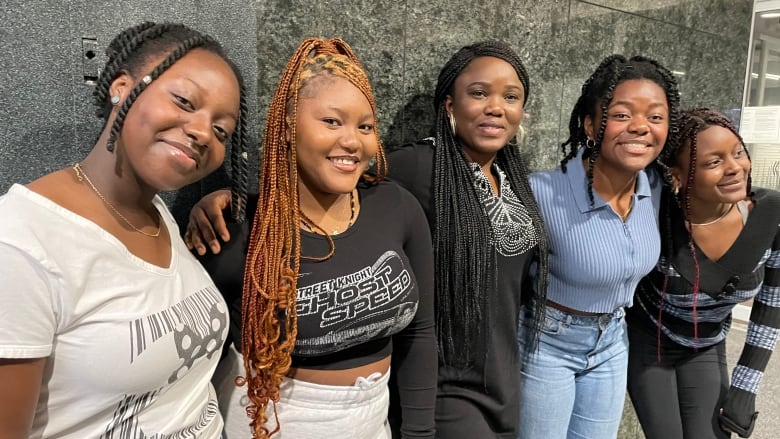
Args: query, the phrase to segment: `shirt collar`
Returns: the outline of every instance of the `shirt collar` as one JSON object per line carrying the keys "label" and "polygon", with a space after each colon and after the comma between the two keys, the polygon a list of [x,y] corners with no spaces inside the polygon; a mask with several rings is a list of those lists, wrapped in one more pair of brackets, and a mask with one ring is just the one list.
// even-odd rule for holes
{"label": "shirt collar", "polygon": [[[592,208],[588,198],[588,183],[585,169],[582,162],[582,158],[585,148],[581,146],[575,158],[567,162],[567,172],[564,174],[568,180],[572,193],[578,208],[583,213],[602,208],[608,204],[594,191],[593,193],[594,201]],[[638,173],[635,194],[637,198],[651,197],[651,189],[646,172],[643,170]]]}

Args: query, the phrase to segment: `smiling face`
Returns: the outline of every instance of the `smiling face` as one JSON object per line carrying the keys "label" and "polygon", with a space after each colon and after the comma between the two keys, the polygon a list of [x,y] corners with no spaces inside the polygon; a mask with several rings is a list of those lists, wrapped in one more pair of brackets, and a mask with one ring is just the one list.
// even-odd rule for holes
{"label": "smiling face", "polygon": [[454,117],[456,124],[456,135],[464,152],[471,160],[482,163],[493,159],[498,151],[504,147],[517,133],[522,116],[525,91],[516,71],[508,62],[496,57],[485,56],[474,59],[460,74],[455,81],[452,92],[445,101],[445,109]]}
{"label": "smiling face", "polygon": [[357,87],[344,78],[324,72],[307,80],[299,95],[295,131],[299,180],[311,194],[331,195],[348,193],[354,189],[367,167],[370,160],[378,152],[379,142],[374,128],[375,116],[369,101]]}
{"label": "smiling face", "polygon": [[[139,96],[128,112],[120,135],[118,153],[127,159],[120,162],[142,183],[156,191],[177,189],[203,178],[221,165],[225,155],[226,145],[235,129],[239,112],[240,90],[237,78],[229,65],[218,55],[204,49],[194,49],[175,63],[150,84]],[[111,84],[111,94],[124,100],[139,80],[124,72]]]}
{"label": "smiling face", "polygon": [[[692,205],[702,203],[735,203],[747,197],[747,187],[751,164],[743,145],[737,137],[728,129],[714,124],[702,130],[696,137],[696,155],[693,182],[693,186],[689,188],[689,195]],[[677,153],[678,164],[671,167],[671,171],[674,183],[684,189],[688,184],[690,164],[690,142],[686,142],[685,146]]]}
{"label": "smiling face", "polygon": [[[614,88],[613,96],[606,109],[606,124],[598,158],[595,165],[599,171],[608,175],[632,175],[648,166],[660,154],[666,141],[669,129],[669,107],[664,89],[653,81],[645,79],[630,79],[620,83]],[[584,125],[588,138],[595,139],[599,129],[603,115],[599,107],[594,118],[587,116]]]}

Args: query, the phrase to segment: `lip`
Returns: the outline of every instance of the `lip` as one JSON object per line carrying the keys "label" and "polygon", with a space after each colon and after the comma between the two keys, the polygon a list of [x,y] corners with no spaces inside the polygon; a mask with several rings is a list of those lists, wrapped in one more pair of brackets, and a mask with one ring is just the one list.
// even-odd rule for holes
{"label": "lip", "polygon": [[487,122],[482,122],[477,125],[479,131],[486,135],[493,136],[502,135],[506,129],[504,125],[498,122],[494,122],[486,121]]}
{"label": "lip", "polygon": [[729,190],[727,189],[738,189],[744,186],[745,180],[741,179],[737,179],[739,180],[730,180],[726,182],[720,183],[716,186]]}
{"label": "lip", "polygon": [[196,168],[199,168],[201,163],[202,157],[200,153],[196,150],[191,142],[187,142],[185,143],[170,139],[165,139],[164,142],[178,150],[186,156],[195,162]]}
{"label": "lip", "polygon": [[336,169],[342,172],[351,173],[358,169],[358,167],[360,160],[358,157],[350,155],[339,155],[337,156],[328,156],[327,158]]}

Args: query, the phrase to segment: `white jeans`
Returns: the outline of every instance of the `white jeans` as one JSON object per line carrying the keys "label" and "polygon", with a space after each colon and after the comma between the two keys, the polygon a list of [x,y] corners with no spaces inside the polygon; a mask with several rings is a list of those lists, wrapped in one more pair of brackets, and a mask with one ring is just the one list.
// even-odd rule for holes
{"label": "white jeans", "polygon": [[[281,426],[280,432],[274,435],[274,439],[321,439],[326,436],[343,439],[391,439],[391,434],[387,419],[389,403],[389,392],[387,384],[390,375],[389,371],[381,376],[377,373],[365,378],[359,376],[354,386],[333,386],[317,384],[289,378],[282,380],[280,401],[277,405],[278,418]],[[244,374],[243,361],[239,353],[231,345],[228,355],[220,362],[213,379],[225,425],[225,439],[244,439],[252,437],[246,410],[248,403],[246,388],[235,386],[235,377]],[[276,424],[273,412],[273,407],[269,405],[267,412],[267,427],[272,431]]]}

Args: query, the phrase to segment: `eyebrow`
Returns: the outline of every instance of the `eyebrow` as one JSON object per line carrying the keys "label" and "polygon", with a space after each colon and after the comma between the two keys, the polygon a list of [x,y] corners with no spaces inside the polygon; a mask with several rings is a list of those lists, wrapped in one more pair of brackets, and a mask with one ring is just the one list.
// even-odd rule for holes
{"label": "eyebrow", "polygon": [[[326,108],[339,114],[339,116],[343,117],[347,115],[348,111],[345,110],[335,105],[327,105]],[[369,112],[359,116],[358,120],[373,119],[375,119],[375,115],[373,113]]]}
{"label": "eyebrow", "polygon": [[[614,106],[621,105],[629,106],[633,106],[633,101],[622,100],[620,101],[614,101],[610,102],[609,107],[610,108]],[[664,107],[668,108],[668,104],[659,101],[650,104],[651,109],[652,108],[659,107]]]}
{"label": "eyebrow", "polygon": [[[482,81],[475,81],[466,85],[468,87],[472,86],[477,85],[488,87],[492,85],[488,82]],[[505,89],[511,89],[516,90],[523,91],[523,89],[522,85],[521,85],[510,84],[505,87]]]}

